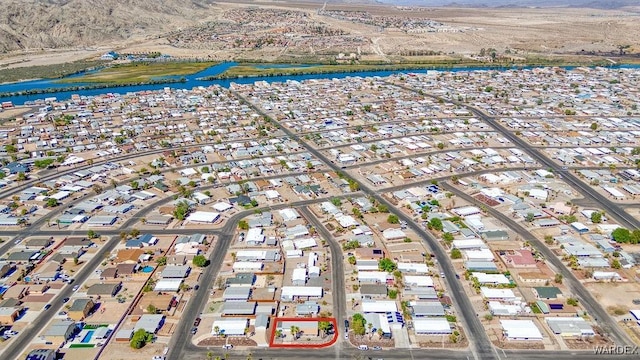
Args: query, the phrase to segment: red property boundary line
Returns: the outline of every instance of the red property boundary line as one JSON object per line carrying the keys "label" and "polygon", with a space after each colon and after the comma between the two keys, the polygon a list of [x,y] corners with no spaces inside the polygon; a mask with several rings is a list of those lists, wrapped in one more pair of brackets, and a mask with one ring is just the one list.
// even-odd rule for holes
{"label": "red property boundary line", "polygon": [[[338,329],[337,320],[334,318],[288,318],[290,317],[282,318],[275,317],[271,319],[273,319],[272,330],[270,338],[269,347],[276,348],[323,348],[331,346],[337,342],[338,338]],[[329,342],[320,344],[305,344],[301,343],[281,344],[275,344],[275,338],[278,323],[283,321],[305,322],[310,321],[318,321],[316,322],[324,321],[332,323],[334,331],[333,338]]]}

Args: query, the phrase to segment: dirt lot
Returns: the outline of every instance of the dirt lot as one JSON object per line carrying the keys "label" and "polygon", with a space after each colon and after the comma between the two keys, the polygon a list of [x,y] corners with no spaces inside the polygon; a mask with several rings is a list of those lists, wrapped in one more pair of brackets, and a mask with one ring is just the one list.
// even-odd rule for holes
{"label": "dirt lot", "polygon": [[160,343],[146,344],[142,349],[135,350],[131,348],[129,342],[119,342],[111,341],[108,346],[102,354],[100,359],[118,360],[141,359],[150,359],[155,355],[161,355],[166,344]]}
{"label": "dirt lot", "polygon": [[600,336],[596,336],[595,338],[582,340],[578,339],[564,339],[564,342],[570,350],[571,349],[590,350],[597,346],[607,346],[613,344],[605,338]]}
{"label": "dirt lot", "polygon": [[[599,301],[603,308],[607,309],[612,315],[625,315],[629,309],[636,308],[639,306],[633,305],[632,300],[637,298],[640,299],[640,285],[636,283],[618,283],[602,282],[600,283],[586,283],[585,285],[598,301]],[[619,296],[607,296],[611,294],[616,294]],[[617,308],[620,312],[618,313],[614,312]]]}

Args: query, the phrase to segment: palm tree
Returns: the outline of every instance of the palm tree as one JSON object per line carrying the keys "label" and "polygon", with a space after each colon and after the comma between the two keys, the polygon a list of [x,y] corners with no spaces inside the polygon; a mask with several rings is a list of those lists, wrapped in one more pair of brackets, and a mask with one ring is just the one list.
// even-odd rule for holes
{"label": "palm tree", "polygon": [[216,336],[218,336],[220,332],[220,330],[219,326],[215,326],[213,329],[214,332]]}
{"label": "palm tree", "polygon": [[290,330],[293,338],[297,340],[298,334],[300,330],[297,326],[291,326]]}

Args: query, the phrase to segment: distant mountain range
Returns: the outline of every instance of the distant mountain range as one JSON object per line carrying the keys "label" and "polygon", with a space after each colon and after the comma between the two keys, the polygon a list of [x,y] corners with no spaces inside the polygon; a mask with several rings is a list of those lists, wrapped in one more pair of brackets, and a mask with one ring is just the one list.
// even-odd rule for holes
{"label": "distant mountain range", "polygon": [[[153,36],[183,27],[189,27],[213,14],[214,0],[0,0],[0,54],[8,51],[30,49],[62,48],[108,44],[138,36]],[[439,6],[486,7],[576,6],[613,9],[625,6],[638,6],[640,0],[327,0],[331,3]],[[322,3],[326,0],[290,0],[298,3],[302,1]]]}
{"label": "distant mountain range", "polygon": [[[640,0],[373,0],[377,3],[391,5],[412,6],[432,6],[436,7],[449,6],[478,7],[582,7],[602,9],[614,9],[629,6],[640,6]],[[356,0],[349,0],[345,1],[337,0],[332,0],[331,3],[338,3],[343,2],[356,3],[360,2],[365,3],[371,3],[371,1],[364,0],[360,1]],[[317,1],[322,2],[322,0]]]}

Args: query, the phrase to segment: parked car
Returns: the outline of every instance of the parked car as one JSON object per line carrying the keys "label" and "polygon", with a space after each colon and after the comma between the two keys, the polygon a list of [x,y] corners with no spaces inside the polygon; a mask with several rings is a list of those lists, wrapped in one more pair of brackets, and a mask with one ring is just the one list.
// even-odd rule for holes
{"label": "parked car", "polygon": [[197,318],[196,318],[194,322],[194,326],[199,326],[200,322],[201,322],[201,318],[199,317]]}
{"label": "parked car", "polygon": [[383,350],[382,349],[382,347],[378,346],[374,346],[372,349],[372,350],[377,351]]}
{"label": "parked car", "polygon": [[63,303],[67,303],[70,299],[67,297],[62,300]]}
{"label": "parked car", "polygon": [[46,304],[43,309],[44,310],[48,310],[51,306],[51,304]]}
{"label": "parked car", "polygon": [[196,334],[198,329],[197,327],[193,327],[191,330],[191,334]]}
{"label": "parked car", "polygon": [[75,292],[76,291],[79,289],[79,285],[75,285],[72,290]]}
{"label": "parked car", "polygon": [[196,291],[198,290],[200,286],[199,285],[195,285],[194,288],[195,292]]}
{"label": "parked car", "polygon": [[226,344],[221,347],[224,349],[232,349],[233,347],[233,345],[231,344]]}
{"label": "parked car", "polygon": [[359,344],[358,349],[362,351],[366,351],[370,349],[369,348],[367,345],[360,345]]}

